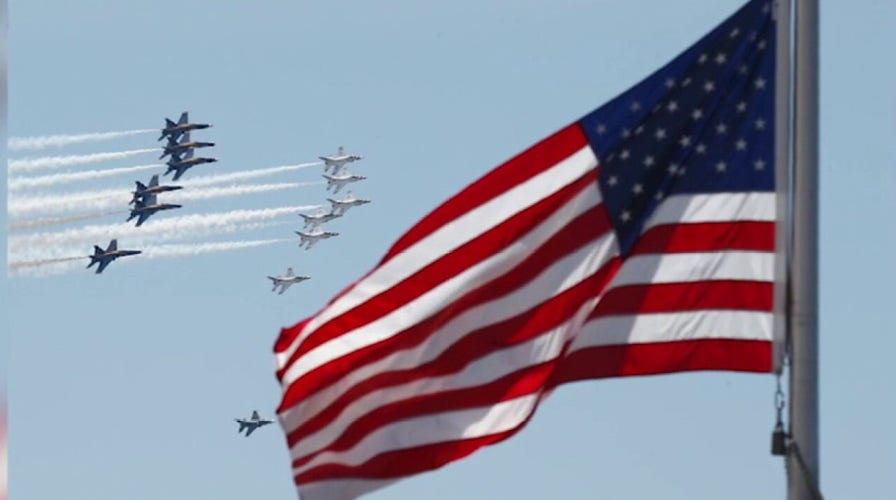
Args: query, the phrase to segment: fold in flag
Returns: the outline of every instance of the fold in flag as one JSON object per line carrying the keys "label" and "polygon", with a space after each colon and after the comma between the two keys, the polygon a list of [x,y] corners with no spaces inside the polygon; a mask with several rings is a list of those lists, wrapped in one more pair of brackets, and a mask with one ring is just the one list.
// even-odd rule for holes
{"label": "fold in flag", "polygon": [[401,237],[376,267],[313,316],[281,332],[274,350],[284,395],[277,413],[288,440],[293,476],[303,500],[354,498],[412,474],[434,469],[515,434],[531,417],[541,399],[558,384],[584,379],[701,370],[771,371],[776,273],[777,199],[774,160],[774,107],[775,27],[766,1],[752,1],[665,67],[613,100],[489,172],[430,213]]}

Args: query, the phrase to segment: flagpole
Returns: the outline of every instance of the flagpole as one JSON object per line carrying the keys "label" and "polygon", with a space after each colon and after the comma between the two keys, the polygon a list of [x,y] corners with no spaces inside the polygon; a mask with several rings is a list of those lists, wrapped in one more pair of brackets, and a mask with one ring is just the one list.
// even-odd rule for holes
{"label": "flagpole", "polygon": [[795,45],[794,195],[793,210],[793,254],[792,271],[793,298],[791,314],[790,421],[790,443],[787,456],[788,484],[788,500],[819,500],[818,411],[818,174],[818,29],[819,12],[818,0],[796,0]]}

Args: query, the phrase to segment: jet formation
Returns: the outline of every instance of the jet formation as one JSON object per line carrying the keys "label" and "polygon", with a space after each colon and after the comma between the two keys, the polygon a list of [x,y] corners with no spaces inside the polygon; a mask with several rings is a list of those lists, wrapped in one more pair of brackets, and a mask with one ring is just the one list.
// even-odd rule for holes
{"label": "jet formation", "polygon": [[105,251],[101,247],[94,245],[94,254],[90,256],[91,261],[86,268],[91,268],[94,264],[99,264],[95,272],[96,274],[100,274],[111,262],[120,257],[135,255],[143,253],[139,250],[118,250],[117,239],[112,239]]}
{"label": "jet formation", "polygon": [[188,111],[183,111],[177,123],[174,122],[167,118],[165,119],[166,125],[161,131],[161,136],[156,140],[160,141],[167,137],[171,141],[177,142],[180,137],[191,130],[200,129],[205,129],[213,126],[209,124],[190,123],[188,117]]}
{"label": "jet formation", "polygon": [[246,431],[245,436],[247,437],[256,429],[265,425],[271,424],[272,420],[261,419],[257,411],[253,411],[251,417],[248,419],[234,419],[240,426],[237,433],[241,433],[245,429]]}

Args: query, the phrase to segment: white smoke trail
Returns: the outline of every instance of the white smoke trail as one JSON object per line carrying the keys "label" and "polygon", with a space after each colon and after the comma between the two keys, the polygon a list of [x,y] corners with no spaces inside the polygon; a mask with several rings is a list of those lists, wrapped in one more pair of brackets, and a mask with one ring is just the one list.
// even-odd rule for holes
{"label": "white smoke trail", "polygon": [[88,214],[64,217],[58,217],[35,219],[18,222],[10,222],[9,227],[10,231],[30,229],[79,221],[100,218],[126,212],[122,211],[107,211],[105,212],[96,212]]}
{"label": "white smoke trail", "polygon": [[9,179],[8,184],[8,188],[12,190],[50,186],[60,184],[64,184],[78,181],[91,180],[154,169],[158,169],[165,166],[162,164],[150,164],[143,165],[110,169],[102,169],[77,172],[53,174],[41,176],[14,178]]}
{"label": "white smoke trail", "polygon": [[12,160],[8,161],[8,171],[10,174],[18,172],[30,172],[38,170],[53,169],[111,160],[123,159],[142,154],[153,152],[158,152],[160,148],[148,148],[124,151],[96,153],[81,155],[59,156],[53,156]]}
{"label": "white smoke trail", "polygon": [[322,165],[322,162],[311,162],[299,164],[279,166],[243,171],[221,174],[199,176],[183,182],[182,184],[185,188],[190,187],[196,187],[236,182],[274,175],[306,168],[316,166]]}
{"label": "white smoke trail", "polygon": [[[132,198],[132,191],[119,189],[109,189],[59,195],[47,195],[18,197],[12,196],[8,203],[8,213],[11,218],[38,214],[88,210],[93,211],[110,209],[116,207],[125,207]],[[325,182],[313,182],[279,183],[238,186],[203,188],[195,190],[181,190],[161,195],[165,197],[165,202],[177,203],[182,202],[275,191],[315,185],[321,185]]]}
{"label": "white smoke trail", "polygon": [[306,205],[264,209],[246,210],[178,216],[149,221],[139,228],[129,223],[87,226],[58,232],[48,232],[8,237],[8,253],[10,262],[14,257],[20,260],[32,260],[58,257],[74,253],[97,242],[114,238],[125,239],[129,241],[150,241],[157,242],[202,236],[210,234],[234,232],[245,229],[244,224],[252,222],[261,222],[289,215],[294,215],[301,211],[317,209],[322,205]]}
{"label": "white smoke trail", "polygon": [[134,130],[111,132],[76,134],[64,134],[44,136],[13,137],[8,140],[8,147],[9,151],[37,150],[53,147],[62,147],[75,144],[104,141],[124,137],[160,131],[158,129],[138,129]]}
{"label": "white smoke trail", "polygon": [[[151,259],[185,257],[209,253],[214,253],[267,246],[279,243],[288,242],[292,240],[280,238],[282,239],[248,240],[183,244],[176,244],[152,246],[144,248],[136,260],[124,260],[121,262],[138,262],[142,259]],[[10,262],[8,266],[8,274],[15,275],[26,275],[42,277],[83,269],[82,263],[76,263],[90,256],[79,256],[50,259],[44,259]]]}

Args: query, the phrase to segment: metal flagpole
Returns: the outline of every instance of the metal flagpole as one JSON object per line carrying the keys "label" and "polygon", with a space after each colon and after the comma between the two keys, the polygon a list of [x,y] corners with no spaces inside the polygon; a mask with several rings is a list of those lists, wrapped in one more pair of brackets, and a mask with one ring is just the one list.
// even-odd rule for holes
{"label": "metal flagpole", "polygon": [[814,500],[820,498],[819,479],[818,434],[818,185],[818,27],[819,13],[818,0],[796,0],[795,37],[795,92],[794,151],[795,155],[793,217],[793,252],[792,271],[793,299],[791,312],[790,421],[790,439],[787,456],[788,484],[788,500]]}

